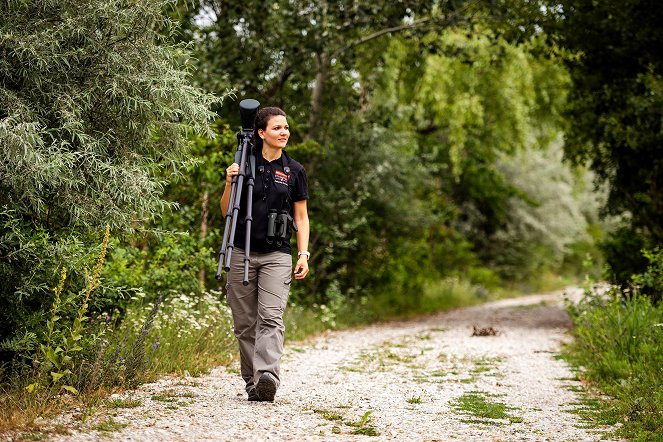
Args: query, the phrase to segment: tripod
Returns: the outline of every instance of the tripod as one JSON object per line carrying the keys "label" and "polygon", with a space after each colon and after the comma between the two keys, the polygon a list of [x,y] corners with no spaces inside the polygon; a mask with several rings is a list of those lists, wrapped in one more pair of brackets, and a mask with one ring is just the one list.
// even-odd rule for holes
{"label": "tripod", "polygon": [[228,210],[226,216],[222,243],[217,270],[216,279],[221,280],[222,270],[229,271],[233,251],[235,247],[234,241],[245,179],[247,183],[246,208],[245,224],[244,271],[243,284],[248,286],[248,272],[250,257],[250,242],[252,218],[252,198],[255,179],[256,159],[255,153],[254,126],[255,119],[260,103],[253,99],[245,99],[240,102],[240,115],[243,129],[237,134],[238,146],[234,161],[239,165],[239,174],[232,178]]}

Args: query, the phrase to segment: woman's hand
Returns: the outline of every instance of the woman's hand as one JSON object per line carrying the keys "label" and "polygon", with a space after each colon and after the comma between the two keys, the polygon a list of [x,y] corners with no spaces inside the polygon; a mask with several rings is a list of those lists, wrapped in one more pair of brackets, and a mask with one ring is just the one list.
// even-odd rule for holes
{"label": "woman's hand", "polygon": [[229,184],[232,182],[232,178],[237,175],[239,174],[239,165],[236,163],[232,163],[226,170],[226,183]]}
{"label": "woman's hand", "polygon": [[309,273],[308,259],[306,255],[301,255],[299,258],[295,267],[295,279],[302,279]]}

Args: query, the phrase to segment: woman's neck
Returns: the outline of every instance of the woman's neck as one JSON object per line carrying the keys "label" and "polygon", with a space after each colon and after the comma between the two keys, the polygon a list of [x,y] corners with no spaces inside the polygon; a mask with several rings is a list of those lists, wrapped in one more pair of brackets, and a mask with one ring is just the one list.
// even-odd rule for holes
{"label": "woman's neck", "polygon": [[282,149],[263,145],[262,152],[263,158],[268,161],[273,161],[281,157]]}

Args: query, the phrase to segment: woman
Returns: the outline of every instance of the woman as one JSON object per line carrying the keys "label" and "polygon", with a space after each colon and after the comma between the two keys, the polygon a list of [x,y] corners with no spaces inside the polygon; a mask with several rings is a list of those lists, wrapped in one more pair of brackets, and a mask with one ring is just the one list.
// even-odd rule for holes
{"label": "woman", "polygon": [[[241,374],[246,383],[246,391],[250,401],[273,401],[280,382],[279,367],[284,341],[283,313],[286,305],[292,279],[292,262],[290,240],[295,227],[298,259],[294,269],[294,279],[303,279],[309,272],[308,260],[309,222],[307,210],[308,188],[305,170],[300,164],[288,156],[284,149],[289,138],[289,129],[285,112],[275,106],[259,109],[255,121],[256,161],[256,173],[253,195],[249,272],[249,285],[243,285],[244,271],[244,250],[238,249],[244,244],[245,232],[245,203],[240,207],[234,243],[236,247],[231,257],[230,269],[227,274],[227,298],[232,311],[235,334],[240,346]],[[239,165],[234,163],[227,168],[226,184],[221,200],[221,207],[224,217],[228,209],[232,177],[239,174]],[[269,227],[270,218],[287,222],[281,236]],[[245,185],[243,196],[248,191]]]}

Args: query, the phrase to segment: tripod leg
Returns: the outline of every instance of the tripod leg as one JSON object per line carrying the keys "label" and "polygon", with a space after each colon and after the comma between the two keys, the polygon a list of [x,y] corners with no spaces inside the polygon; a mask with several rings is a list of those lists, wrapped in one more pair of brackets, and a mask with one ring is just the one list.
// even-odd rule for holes
{"label": "tripod leg", "polygon": [[239,174],[237,180],[235,199],[229,202],[232,206],[232,219],[226,253],[224,267],[227,272],[230,268],[231,257],[234,249],[234,241],[241,198],[244,181],[247,174],[247,165],[248,153],[250,146],[250,138],[247,134],[246,136],[240,136],[241,141],[243,144],[241,157],[239,165]]}
{"label": "tripod leg", "polygon": [[246,232],[245,241],[244,272],[243,285],[248,285],[248,278],[250,259],[250,246],[252,222],[252,200],[254,184],[255,170],[255,156],[251,154],[248,160],[248,178],[247,187],[246,210]]}
{"label": "tripod leg", "polygon": [[[226,216],[221,249],[219,253],[219,258],[216,276],[215,275],[216,279],[220,281],[222,277],[221,273],[224,268],[223,264],[224,264],[228,243],[230,228],[233,219],[232,210],[228,210]],[[229,206],[234,201],[237,188],[237,178],[233,177],[231,185],[231,190],[229,200]]]}

